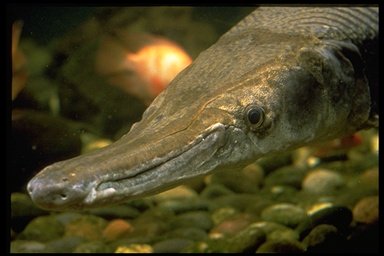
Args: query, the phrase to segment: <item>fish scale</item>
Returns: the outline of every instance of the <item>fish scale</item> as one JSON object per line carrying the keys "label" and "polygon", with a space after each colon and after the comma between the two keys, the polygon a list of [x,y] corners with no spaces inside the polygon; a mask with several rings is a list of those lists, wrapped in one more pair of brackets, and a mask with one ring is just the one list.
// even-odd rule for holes
{"label": "fish scale", "polygon": [[[260,7],[243,20],[226,34],[230,34],[243,29],[248,29],[264,27],[273,31],[298,33],[298,31],[308,33],[315,36],[320,36],[323,38],[327,38],[343,40],[350,39],[356,43],[360,43],[366,39],[372,39],[378,35],[378,8],[373,7],[369,8],[355,7],[357,8],[344,8],[340,7],[328,8],[321,7],[308,9],[304,7],[300,8],[268,7]],[[325,26],[330,29],[326,31],[321,30]]]}

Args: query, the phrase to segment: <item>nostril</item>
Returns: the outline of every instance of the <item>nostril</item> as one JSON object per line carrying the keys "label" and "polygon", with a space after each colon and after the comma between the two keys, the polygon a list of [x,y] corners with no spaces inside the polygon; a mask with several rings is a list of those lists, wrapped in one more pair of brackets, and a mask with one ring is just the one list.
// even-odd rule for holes
{"label": "nostril", "polygon": [[67,195],[68,194],[62,193],[61,192],[60,196],[62,200],[66,200],[68,198]]}

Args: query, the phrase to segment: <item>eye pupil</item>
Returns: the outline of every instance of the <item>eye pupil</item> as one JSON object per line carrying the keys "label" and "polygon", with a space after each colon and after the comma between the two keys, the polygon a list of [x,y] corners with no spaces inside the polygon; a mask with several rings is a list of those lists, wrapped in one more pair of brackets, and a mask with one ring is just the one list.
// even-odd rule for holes
{"label": "eye pupil", "polygon": [[256,124],[260,121],[261,117],[261,113],[260,111],[256,109],[251,109],[253,110],[250,110],[248,114],[248,118],[250,122],[250,123],[255,124]]}
{"label": "eye pupil", "polygon": [[263,123],[264,119],[264,111],[261,107],[255,106],[250,106],[248,109],[247,114],[247,118],[249,123],[252,125],[260,126]]}

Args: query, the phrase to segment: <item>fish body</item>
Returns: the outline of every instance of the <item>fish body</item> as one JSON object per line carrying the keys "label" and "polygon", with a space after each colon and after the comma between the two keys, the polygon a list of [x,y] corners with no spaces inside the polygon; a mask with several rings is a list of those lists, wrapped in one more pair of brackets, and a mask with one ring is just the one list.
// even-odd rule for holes
{"label": "fish body", "polygon": [[29,182],[27,189],[33,201],[42,208],[58,210],[87,208],[111,204],[160,192],[197,176],[205,175],[217,169],[239,169],[261,157],[293,149],[298,147],[347,135],[364,128],[378,126],[378,114],[375,108],[374,90],[378,71],[378,7],[364,7],[259,7],[225,34],[213,45],[199,55],[193,63],[176,76],[169,86],[156,98],[144,113],[141,121],[135,124],[128,133],[112,144],[99,150],[48,166],[39,173]]}

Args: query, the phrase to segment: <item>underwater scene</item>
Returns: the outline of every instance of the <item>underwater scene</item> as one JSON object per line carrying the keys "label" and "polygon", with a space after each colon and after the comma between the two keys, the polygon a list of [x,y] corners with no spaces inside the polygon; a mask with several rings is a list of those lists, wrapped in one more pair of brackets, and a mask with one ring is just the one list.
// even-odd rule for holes
{"label": "underwater scene", "polygon": [[[379,144],[378,125],[371,125],[370,97],[361,74],[357,71],[349,87],[350,65],[356,70],[356,65],[338,56],[356,56],[343,48],[345,43],[336,46],[335,57],[318,64],[319,56],[336,44],[334,40],[316,53],[301,51],[307,43],[318,42],[311,37],[286,37],[272,32],[263,37],[263,18],[259,19],[258,37],[248,36],[253,19],[238,23],[260,6],[201,7],[187,6],[110,7],[102,6],[77,7],[55,6],[9,5],[7,9],[7,24],[12,76],[9,80],[11,132],[7,137],[7,190],[10,200],[8,225],[10,253],[312,253],[379,252]],[[331,81],[339,81],[348,96],[336,89],[324,92],[319,73],[338,76],[328,62],[338,62],[344,73]],[[302,55],[292,59],[282,53],[296,50]],[[378,73],[371,72],[366,79],[378,81]],[[306,70],[291,65],[316,64]],[[255,53],[251,50],[254,44],[261,49]],[[357,123],[369,117],[367,123]],[[356,32],[357,41],[362,35]]]}

